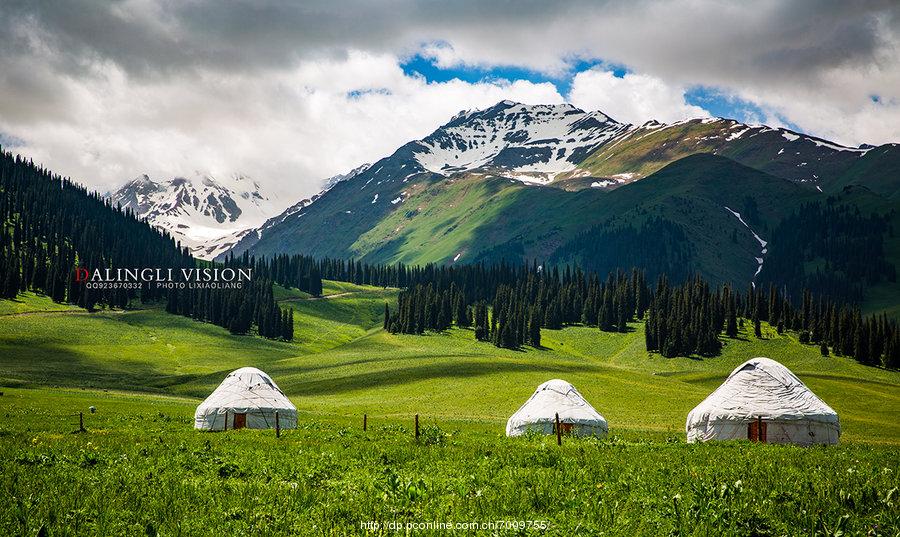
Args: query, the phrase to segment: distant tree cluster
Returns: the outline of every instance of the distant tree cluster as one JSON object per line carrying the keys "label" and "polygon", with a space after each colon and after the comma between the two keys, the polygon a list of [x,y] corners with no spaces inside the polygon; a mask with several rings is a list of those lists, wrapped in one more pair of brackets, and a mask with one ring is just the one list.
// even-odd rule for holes
{"label": "distant tree cluster", "polygon": [[311,257],[300,255],[279,255],[272,258],[254,257],[246,253],[239,257],[229,256],[223,263],[223,268],[251,268],[253,277],[252,282],[247,282],[239,289],[177,289],[169,292],[167,306],[167,311],[222,326],[235,334],[250,334],[254,328],[259,336],[274,339],[293,340],[294,332],[293,308],[284,309],[279,306],[274,298],[273,287],[274,282],[286,288],[295,288],[316,296],[322,294],[322,281],[318,262]]}
{"label": "distant tree cluster", "polygon": [[680,286],[670,287],[667,277],[661,276],[656,286],[650,305],[645,330],[645,342],[648,351],[657,351],[667,357],[696,354],[709,356],[718,354],[722,346],[717,335],[722,331],[727,316],[730,327],[735,321],[734,299],[728,287],[724,286],[723,293],[711,293],[709,284],[698,276]]}
{"label": "distant tree cluster", "polygon": [[665,274],[676,281],[682,281],[691,276],[692,247],[680,225],[670,220],[655,216],[650,217],[638,226],[605,224],[593,227],[581,233],[555,251],[549,262],[553,264],[576,262],[586,271],[604,274],[615,271],[624,266],[642,267],[651,282],[660,275]]}
{"label": "distant tree cluster", "polygon": [[419,278],[414,281],[414,274],[430,273],[434,269],[433,265],[422,267],[409,267],[401,263],[392,265],[380,264],[371,264],[356,260],[346,260],[330,258],[323,258],[318,261],[319,270],[323,279],[353,283],[359,285],[369,285],[383,287],[405,288],[415,285],[415,281],[424,281],[428,278]]}
{"label": "distant tree cluster", "polygon": [[415,334],[420,334],[426,331],[443,331],[450,327],[453,319],[451,306],[455,289],[436,291],[435,286],[430,284],[426,286],[420,284],[407,291],[403,292],[398,299],[398,305],[397,314],[392,317],[387,309],[385,324],[391,331]]}
{"label": "distant tree cluster", "polygon": [[881,215],[874,213],[863,215],[858,207],[838,203],[835,198],[828,198],[825,204],[817,202],[804,204],[795,212],[780,222],[770,234],[768,254],[758,280],[763,285],[775,284],[798,296],[804,288],[816,294],[847,302],[860,302],[866,288],[882,281],[896,281],[896,268],[886,259],[884,249],[884,236],[894,232],[890,224],[891,215]]}
{"label": "distant tree cluster", "polygon": [[242,258],[241,265],[254,267],[254,274],[263,276],[286,288],[295,288],[314,296],[320,296],[322,292],[322,280],[320,263],[310,256],[296,254],[292,255],[280,254],[270,259],[265,258],[255,259],[249,257],[246,253]]}
{"label": "distant tree cluster", "polygon": [[429,271],[436,278],[427,284],[419,283],[399,295],[397,312],[393,315],[387,309],[385,327],[396,333],[420,334],[426,331],[442,331],[453,323],[468,328],[473,320],[476,339],[492,342],[499,347],[516,348],[526,344],[540,348],[540,327],[555,329],[574,324],[594,325],[605,331],[627,331],[629,322],[643,316],[651,295],[641,271],[611,273],[604,282],[595,274],[587,275],[579,269],[565,268],[562,274],[557,267],[546,271],[533,264],[514,268],[504,264],[501,270],[478,265]]}
{"label": "distant tree cluster", "polygon": [[789,330],[798,333],[800,343],[817,345],[825,357],[832,353],[853,357],[862,364],[900,368],[900,329],[895,321],[888,319],[886,315],[863,317],[857,307],[825,298],[816,298],[810,290],[804,290],[797,305],[772,284],[766,292],[751,286],[743,297],[726,284],[713,293],[708,283],[697,277],[679,286],[671,287],[663,276],[657,283],[648,313],[645,332],[647,349],[668,356],[699,354],[704,355],[716,355],[721,347],[719,333],[733,338],[738,336],[739,322],[745,318],[752,324],[755,337],[762,337],[761,323],[766,322],[780,333]]}
{"label": "distant tree cluster", "polygon": [[234,334],[248,334],[255,326],[257,335],[272,339],[292,340],[294,333],[293,309],[281,309],[274,300],[271,280],[254,277],[253,281],[245,283],[240,289],[185,289],[169,290],[165,311],[224,327]]}
{"label": "distant tree cluster", "polygon": [[[515,266],[502,263],[495,266],[475,265],[405,268],[400,271],[411,286],[399,294],[397,308],[393,311],[385,304],[384,328],[395,333],[418,334],[443,331],[453,325],[474,329],[475,338],[504,348],[541,347],[541,328],[556,329],[576,324],[595,326],[604,331],[627,331],[630,322],[644,318],[646,348],[664,356],[717,355],[723,346],[721,336],[738,337],[740,326],[748,320],[756,337],[762,337],[763,321],[776,328],[779,333],[789,330],[797,333],[801,342],[818,346],[824,355],[835,354],[853,357],[864,364],[900,367],[900,328],[884,315],[863,318],[857,307],[827,298],[816,298],[810,290],[803,291],[795,304],[785,292],[772,285],[766,290],[751,285],[744,294],[727,284],[715,289],[699,275],[680,285],[671,285],[667,276],[662,274],[654,287],[648,286],[643,270],[613,271],[602,281],[597,274],[566,266],[546,269],[534,263]],[[369,273],[391,273],[378,270]]]}
{"label": "distant tree cluster", "polygon": [[832,300],[814,296],[810,290],[804,291],[799,306],[795,307],[772,286],[768,294],[758,293],[754,295],[753,311],[758,311],[761,318],[783,330],[787,329],[797,331],[801,343],[830,347],[835,354],[852,357],[861,363],[869,365],[881,365],[894,368],[900,367],[900,329],[895,321],[888,319],[885,314],[863,317],[858,307],[838,303]]}

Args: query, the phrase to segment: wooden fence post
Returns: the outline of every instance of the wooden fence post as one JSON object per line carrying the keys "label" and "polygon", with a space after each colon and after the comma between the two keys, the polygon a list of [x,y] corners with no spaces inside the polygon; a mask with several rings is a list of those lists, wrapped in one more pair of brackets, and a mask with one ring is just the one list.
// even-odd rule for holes
{"label": "wooden fence post", "polygon": [[415,437],[418,442],[420,434],[419,421],[419,416],[417,413],[415,416]]}
{"label": "wooden fence post", "polygon": [[555,415],[555,425],[557,438],[557,442],[558,446],[561,446],[562,442],[561,437],[561,431],[559,415],[557,412]]}
{"label": "wooden fence post", "polygon": [[79,432],[85,432],[85,430],[83,420],[83,412],[79,412]]}
{"label": "wooden fence post", "polygon": [[363,423],[363,431],[366,432],[367,430],[367,414],[364,414]]}
{"label": "wooden fence post", "polygon": [[280,426],[279,415],[278,411],[275,411],[275,421],[276,437],[280,439]]}

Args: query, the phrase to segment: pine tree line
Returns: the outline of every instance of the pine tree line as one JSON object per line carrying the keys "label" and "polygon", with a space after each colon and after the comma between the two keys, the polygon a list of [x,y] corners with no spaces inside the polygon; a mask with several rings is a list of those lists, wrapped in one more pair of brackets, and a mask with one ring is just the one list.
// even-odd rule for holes
{"label": "pine tree line", "polygon": [[235,258],[233,254],[227,257],[223,265],[227,266],[251,268],[255,277],[260,277],[271,281],[286,288],[295,288],[314,296],[320,296],[322,292],[322,285],[321,265],[326,262],[321,262],[312,257],[299,254],[278,254],[271,258],[250,256],[247,251],[242,256]]}
{"label": "pine tree line", "polygon": [[[526,344],[540,348],[540,328],[557,329],[567,325],[580,324],[595,326],[604,331],[628,331],[628,323],[643,316],[651,296],[642,271],[634,270],[629,274],[621,271],[609,274],[604,282],[595,274],[587,275],[579,269],[567,267],[561,273],[557,267],[545,272],[536,265],[524,265],[517,269],[507,266],[499,271],[479,264],[465,268],[459,266],[454,273],[439,271],[431,272],[437,276],[444,276],[426,284],[419,283],[410,289],[399,294],[396,313],[386,309],[385,327],[395,333],[421,334],[427,331],[443,331],[452,323],[468,328],[473,319],[476,339],[490,341],[499,347],[516,348]],[[492,293],[490,287],[490,281],[498,282]]]}
{"label": "pine tree line", "polygon": [[718,354],[721,348],[718,334],[724,329],[726,316],[730,316],[729,323],[736,319],[733,300],[728,286],[724,286],[723,293],[711,293],[708,283],[699,277],[674,288],[670,286],[666,277],[661,275],[656,286],[649,308],[645,331],[645,343],[648,351],[657,351],[667,357],[696,354],[710,356]]}
{"label": "pine tree line", "polygon": [[540,328],[556,329],[577,324],[596,327],[604,331],[627,331],[632,321],[646,319],[645,340],[647,349],[666,356],[693,355],[713,356],[722,349],[721,336],[736,338],[744,319],[752,323],[755,337],[762,337],[762,323],[766,322],[782,333],[787,329],[798,333],[801,342],[820,346],[826,352],[853,357],[863,364],[900,367],[900,331],[896,322],[885,315],[864,318],[857,307],[826,298],[816,298],[811,291],[804,290],[796,304],[784,290],[771,285],[765,291],[751,285],[744,294],[727,284],[715,289],[699,275],[680,285],[671,285],[666,275],[661,275],[654,287],[648,285],[643,270],[610,272],[603,281],[594,273],[586,273],[576,267],[544,269],[535,264],[516,266],[486,267],[482,265],[406,269],[405,276],[413,285],[399,294],[395,311],[385,304],[384,328],[394,333],[418,334],[443,331],[452,326],[473,327],[476,340],[493,342],[497,347],[518,348],[524,345],[540,347]]}
{"label": "pine tree line", "polygon": [[707,282],[698,276],[680,286],[671,287],[665,277],[661,277],[654,291],[647,317],[645,335],[647,349],[666,356],[689,355],[716,355],[721,348],[720,333],[731,338],[737,337],[740,325],[745,318],[752,324],[755,337],[762,337],[761,323],[766,322],[780,333],[787,331],[797,332],[800,343],[818,345],[823,355],[835,354],[852,357],[863,364],[895,368],[900,367],[900,328],[895,320],[888,319],[886,314],[863,317],[858,307],[827,298],[817,297],[809,290],[804,290],[796,303],[782,290],[771,284],[766,291],[752,286],[742,295],[727,284],[713,292]]}
{"label": "pine tree line", "polygon": [[167,312],[222,326],[234,334],[249,334],[254,327],[259,336],[274,339],[292,340],[294,331],[293,309],[281,309],[274,300],[271,280],[255,277],[252,282],[246,282],[241,288],[227,289],[178,289],[169,291],[166,306]]}

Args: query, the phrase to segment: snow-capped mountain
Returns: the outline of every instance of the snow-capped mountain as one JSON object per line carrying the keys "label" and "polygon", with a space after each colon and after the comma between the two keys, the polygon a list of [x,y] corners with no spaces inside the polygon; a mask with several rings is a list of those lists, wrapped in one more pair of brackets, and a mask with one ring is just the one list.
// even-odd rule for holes
{"label": "snow-capped mountain", "polygon": [[586,112],[568,104],[531,106],[509,101],[503,101],[486,110],[461,112],[449,122],[424,139],[413,143],[412,149],[416,160],[426,170],[444,175],[481,168],[490,168],[494,173],[527,182],[544,183],[550,182],[559,174],[574,170],[577,164],[599,146],[627,130],[631,126],[619,123],[600,112]]}
{"label": "snow-capped mountain", "polygon": [[210,259],[239,240],[250,229],[257,227],[279,209],[274,202],[263,194],[258,183],[245,175],[237,174],[222,180],[203,174],[197,173],[190,177],[178,177],[165,181],[156,181],[145,175],[141,175],[107,196],[114,203],[130,209],[153,225],[166,230],[199,257]]}
{"label": "snow-capped mountain", "polygon": [[[529,105],[504,101],[484,110],[461,112],[423,139],[408,142],[389,155],[347,177],[313,198],[301,201],[238,241],[230,252],[238,255],[246,251],[260,255],[303,252],[310,255],[413,263],[474,261],[505,256],[545,259],[578,232],[619,218],[641,201],[630,198],[637,191],[647,196],[657,191],[635,186],[662,170],[693,155],[702,154],[716,158],[687,160],[676,168],[686,182],[698,181],[709,172],[729,174],[762,184],[784,186],[786,196],[798,199],[830,194],[867,176],[865,170],[886,164],[862,164],[870,148],[851,148],[782,128],[749,125],[723,118],[702,118],[666,124],[652,121],[636,126],[620,123],[601,112],[586,112],[571,105]],[[679,193],[665,192],[651,210],[662,211],[693,202],[682,200]],[[757,185],[749,183],[742,198],[717,200],[710,222],[720,217],[721,205],[739,206]],[[696,192],[683,194],[698,198],[708,193]],[[746,167],[768,175],[747,174]]]}

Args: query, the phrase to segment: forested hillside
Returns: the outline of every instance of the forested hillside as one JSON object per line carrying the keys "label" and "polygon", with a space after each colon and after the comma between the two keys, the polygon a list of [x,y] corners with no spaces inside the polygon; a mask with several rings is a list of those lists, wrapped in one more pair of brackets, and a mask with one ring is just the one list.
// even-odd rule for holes
{"label": "forested hillside", "polygon": [[897,368],[900,364],[900,331],[896,322],[883,315],[864,317],[853,303],[836,301],[805,289],[796,295],[786,294],[773,284],[764,289],[751,285],[744,292],[727,284],[717,288],[697,275],[680,285],[671,283],[664,273],[651,285],[642,270],[609,272],[603,279],[597,274],[567,267],[563,271],[532,265],[487,268],[482,266],[432,267],[409,278],[409,290],[400,293],[395,309],[386,306],[384,327],[395,333],[419,334],[445,331],[453,325],[473,329],[475,339],[492,342],[498,347],[516,349],[526,345],[541,349],[541,330],[577,325],[597,327],[600,331],[627,333],[632,322],[645,321],[645,349],[667,356],[715,356],[722,348],[721,336],[735,338],[744,322],[752,323],[756,337],[761,337],[761,322],[769,323],[781,334],[787,330],[798,334],[799,342],[818,346],[823,357],[833,353],[853,357],[862,364]]}
{"label": "forested hillside", "polygon": [[[0,152],[0,298],[14,298],[22,291],[35,291],[46,294],[55,301],[75,304],[90,311],[100,308],[126,308],[135,300],[146,302],[166,300],[168,311],[226,327],[236,333],[254,333],[271,338],[291,339],[293,331],[290,311],[281,311],[272,297],[272,274],[268,263],[252,263],[255,274],[253,281],[239,289],[221,289],[162,288],[150,285],[132,286],[90,286],[75,280],[75,268],[94,270],[129,268],[177,269],[199,267],[198,263],[165,232],[157,230],[135,216],[133,212],[116,207],[96,193],[8,152]],[[302,287],[310,289],[310,280],[307,274]]]}
{"label": "forested hillside", "polygon": [[67,301],[92,310],[96,305],[124,307],[133,299],[152,300],[160,298],[164,293],[152,289],[134,290],[90,290],[75,284],[74,271],[76,266],[96,268],[119,267],[150,267],[173,268],[193,266],[193,261],[185,251],[179,249],[171,237],[150,227],[130,213],[118,210],[98,195],[71,181],[10,153],[2,152],[0,156],[0,233],[0,279],[3,283],[3,298],[14,298],[18,292],[31,289],[43,292],[59,302]]}

